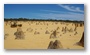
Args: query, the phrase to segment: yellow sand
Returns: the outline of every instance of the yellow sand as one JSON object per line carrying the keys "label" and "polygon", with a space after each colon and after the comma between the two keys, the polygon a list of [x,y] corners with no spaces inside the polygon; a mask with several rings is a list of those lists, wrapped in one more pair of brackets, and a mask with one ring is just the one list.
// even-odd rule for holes
{"label": "yellow sand", "polygon": [[[22,27],[21,27],[25,35],[25,39],[23,40],[15,40],[15,35],[14,34],[17,30],[18,27],[14,28],[11,28],[10,25],[10,20],[7,24],[7,26],[5,21],[4,23],[4,34],[8,34],[9,35],[5,37],[7,38],[4,40],[4,48],[7,49],[47,49],[50,41],[60,40],[61,43],[63,47],[63,49],[84,49],[84,47],[77,45],[74,44],[78,42],[79,42],[80,38],[81,39],[83,31],[84,31],[84,26],[80,27],[81,26],[77,27],[77,30],[78,34],[76,35],[73,34],[76,32],[68,32],[64,34],[63,34],[61,30],[62,30],[62,27],[66,27],[65,26],[69,28],[70,30],[70,28],[74,29],[75,27],[75,25],[72,26],[73,23],[61,22],[52,22],[46,21],[48,22],[44,21],[45,22],[41,21],[36,21],[38,22],[34,21],[33,20],[33,24],[32,21],[25,21],[27,22],[22,21],[18,21],[19,24],[22,24]],[[60,28],[56,31],[60,33],[57,34],[57,38],[54,38],[50,39],[50,35],[52,32],[50,31],[55,30],[57,29],[58,26]],[[33,29],[33,31],[31,32],[27,31],[28,27],[29,28]],[[49,34],[45,34],[46,30],[47,30],[51,33]],[[34,36],[34,32],[36,31],[41,33],[39,34],[35,34]],[[40,24],[38,25],[35,24],[37,23],[40,22]],[[67,23],[68,25],[69,26],[66,25]],[[54,24],[57,23],[59,24]],[[48,23],[48,27],[47,25]],[[62,23],[64,24],[61,24]]]}

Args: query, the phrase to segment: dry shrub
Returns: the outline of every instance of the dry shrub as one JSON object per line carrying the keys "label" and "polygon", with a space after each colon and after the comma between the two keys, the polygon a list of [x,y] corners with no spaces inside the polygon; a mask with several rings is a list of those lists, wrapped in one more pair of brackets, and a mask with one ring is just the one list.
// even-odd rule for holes
{"label": "dry shrub", "polygon": [[18,24],[19,27],[22,27],[22,24]]}
{"label": "dry shrub", "polygon": [[15,21],[12,25],[11,23],[11,28],[13,28],[17,27],[17,23]]}

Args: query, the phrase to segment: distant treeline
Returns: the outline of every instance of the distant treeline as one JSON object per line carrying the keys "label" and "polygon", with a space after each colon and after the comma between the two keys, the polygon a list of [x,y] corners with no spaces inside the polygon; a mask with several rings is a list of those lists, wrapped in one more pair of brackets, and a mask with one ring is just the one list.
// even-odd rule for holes
{"label": "distant treeline", "polygon": [[78,23],[84,23],[84,21],[77,21],[73,20],[75,21],[69,20],[62,20],[50,19],[35,19],[23,18],[4,18],[4,21],[51,21],[64,22],[71,22],[75,23],[73,22]]}

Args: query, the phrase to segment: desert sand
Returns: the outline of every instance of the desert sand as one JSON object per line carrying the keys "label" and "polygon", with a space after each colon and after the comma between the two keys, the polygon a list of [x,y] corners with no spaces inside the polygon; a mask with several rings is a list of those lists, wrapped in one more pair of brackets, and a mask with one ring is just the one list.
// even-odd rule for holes
{"label": "desert sand", "polygon": [[[80,25],[81,24],[77,23],[78,25],[75,30],[75,23],[63,22],[58,22],[44,21],[17,21],[17,24],[22,24],[22,27],[17,27],[13,28],[12,29],[10,25],[15,21],[10,22],[12,21],[5,22],[7,21],[4,21],[4,48],[7,49],[48,49],[48,48],[50,41],[53,41],[58,40],[62,43],[60,44],[64,47],[61,49],[84,49],[84,47],[74,44],[78,42],[79,42],[82,37],[82,33],[84,32],[84,25],[80,26]],[[16,36],[14,34],[17,30],[17,28],[21,28],[24,33],[25,36],[23,37],[26,39],[15,39]],[[51,34],[56,30],[56,38],[51,37],[50,39]],[[63,31],[63,27],[64,29],[66,26],[66,31]]]}

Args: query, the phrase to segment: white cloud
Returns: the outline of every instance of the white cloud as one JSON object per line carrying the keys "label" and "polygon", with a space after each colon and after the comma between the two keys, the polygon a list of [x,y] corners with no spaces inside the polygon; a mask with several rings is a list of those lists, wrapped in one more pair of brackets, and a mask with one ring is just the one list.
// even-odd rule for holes
{"label": "white cloud", "polygon": [[51,12],[60,12],[60,11],[48,10],[41,10],[39,11]]}
{"label": "white cloud", "polygon": [[39,10],[42,11],[50,13],[57,13],[62,14],[73,13],[71,12],[66,12],[62,11],[50,10]]}
{"label": "white cloud", "polygon": [[70,11],[81,12],[85,12],[79,8],[81,7],[77,7],[65,5],[58,4],[59,6],[64,8]]}
{"label": "white cloud", "polygon": [[84,21],[84,14],[73,13],[69,12],[71,13],[63,14],[57,14],[53,13],[45,14],[40,14],[39,16],[46,19],[51,18],[51,19],[55,19],[68,20],[75,20]]}

